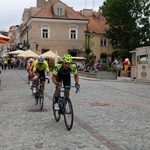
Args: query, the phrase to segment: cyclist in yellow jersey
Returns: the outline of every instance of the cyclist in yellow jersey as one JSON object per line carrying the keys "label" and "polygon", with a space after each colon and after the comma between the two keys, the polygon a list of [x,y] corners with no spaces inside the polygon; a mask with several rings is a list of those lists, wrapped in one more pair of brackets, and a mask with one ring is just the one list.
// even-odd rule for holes
{"label": "cyclist in yellow jersey", "polygon": [[[34,78],[32,79],[36,80],[40,77],[42,77],[42,81],[43,91],[44,93],[45,85],[45,79],[50,79],[50,70],[47,62],[44,58],[43,56],[39,56],[38,58],[34,63],[33,72]],[[47,75],[46,77],[45,73],[46,71]]]}
{"label": "cyclist in yellow jersey", "polygon": [[[52,73],[52,80],[55,85],[56,85],[55,96],[55,109],[59,110],[58,102],[58,98],[60,95],[60,88],[62,85],[62,81],[64,86],[70,86],[71,84],[71,78],[70,73],[72,72],[74,76],[75,84],[76,88],[79,89],[80,85],[79,86],[79,81],[77,65],[76,64],[72,62],[72,56],[68,54],[65,54],[62,58],[62,62],[58,62],[55,66]],[[67,92],[69,97],[70,89],[70,87]]]}

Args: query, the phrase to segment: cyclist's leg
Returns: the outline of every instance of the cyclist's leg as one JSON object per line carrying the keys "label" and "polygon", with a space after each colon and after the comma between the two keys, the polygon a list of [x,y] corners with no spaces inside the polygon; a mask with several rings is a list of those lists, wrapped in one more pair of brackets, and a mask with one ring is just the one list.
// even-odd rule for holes
{"label": "cyclist's leg", "polygon": [[29,69],[27,68],[26,70],[27,72],[28,84],[31,82],[29,81],[30,79]]}
{"label": "cyclist's leg", "polygon": [[[54,98],[55,96],[55,103],[58,103],[58,98],[60,95],[60,89],[55,89]],[[62,83],[63,78],[62,74],[58,74],[56,77],[57,82],[60,84],[61,87]]]}
{"label": "cyclist's leg", "polygon": [[[38,85],[38,79],[40,75],[38,71],[36,71],[35,74],[38,78],[35,80],[34,81],[35,84]],[[37,89],[38,91],[38,86],[36,87]]]}
{"label": "cyclist's leg", "polygon": [[39,70],[39,77],[43,77],[41,78],[42,86],[42,95],[44,93],[45,85],[45,77],[46,79],[45,74],[45,70],[41,70],[40,72]]}
{"label": "cyclist's leg", "polygon": [[[59,110],[58,99],[59,96],[60,98],[60,89],[58,88],[56,88],[54,94],[54,106],[55,110]],[[58,75],[57,75],[56,79],[57,81],[60,85],[61,87],[62,83],[62,75],[60,74]]]}
{"label": "cyclist's leg", "polygon": [[33,74],[34,73],[29,72],[30,79],[29,77],[30,86],[32,87]]}

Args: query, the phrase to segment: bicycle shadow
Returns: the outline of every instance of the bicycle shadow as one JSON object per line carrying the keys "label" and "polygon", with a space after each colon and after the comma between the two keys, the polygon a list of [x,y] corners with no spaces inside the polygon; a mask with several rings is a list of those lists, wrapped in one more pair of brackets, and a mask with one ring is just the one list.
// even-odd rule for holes
{"label": "bicycle shadow", "polygon": [[47,112],[49,110],[47,109],[42,109],[44,110],[36,109],[29,109],[26,111],[31,112]]}

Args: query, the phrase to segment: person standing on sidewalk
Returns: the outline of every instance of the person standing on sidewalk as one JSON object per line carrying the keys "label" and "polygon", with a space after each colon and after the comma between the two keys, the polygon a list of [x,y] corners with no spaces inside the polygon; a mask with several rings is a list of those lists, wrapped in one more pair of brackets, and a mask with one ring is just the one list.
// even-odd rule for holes
{"label": "person standing on sidewalk", "polygon": [[3,62],[4,66],[5,71],[6,70],[8,66],[8,62],[7,58],[4,58]]}
{"label": "person standing on sidewalk", "polygon": [[116,67],[118,70],[118,75],[120,78],[121,72],[121,71],[123,68],[123,67],[119,61],[118,64]]}
{"label": "person standing on sidewalk", "polygon": [[128,58],[126,58],[124,62],[124,76],[127,77],[128,77],[128,71],[130,64],[130,62]]}

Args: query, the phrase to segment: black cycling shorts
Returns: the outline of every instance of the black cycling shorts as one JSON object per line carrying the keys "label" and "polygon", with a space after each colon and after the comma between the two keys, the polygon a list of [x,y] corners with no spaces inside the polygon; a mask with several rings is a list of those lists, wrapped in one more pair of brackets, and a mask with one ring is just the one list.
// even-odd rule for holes
{"label": "black cycling shorts", "polygon": [[64,74],[58,73],[57,76],[56,80],[58,81],[56,82],[63,82],[63,85],[66,86],[70,86],[71,84],[71,78],[70,73],[66,74]]}
{"label": "black cycling shorts", "polygon": [[45,74],[45,70],[40,70],[42,71],[39,70],[34,71],[40,75],[38,76],[43,78],[40,78],[42,79],[40,80],[45,82],[45,78],[46,78]]}

